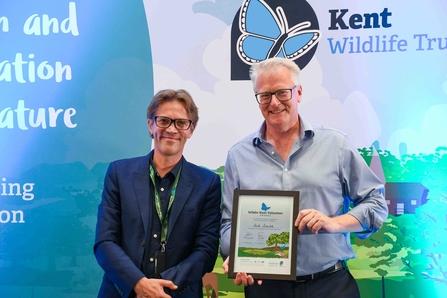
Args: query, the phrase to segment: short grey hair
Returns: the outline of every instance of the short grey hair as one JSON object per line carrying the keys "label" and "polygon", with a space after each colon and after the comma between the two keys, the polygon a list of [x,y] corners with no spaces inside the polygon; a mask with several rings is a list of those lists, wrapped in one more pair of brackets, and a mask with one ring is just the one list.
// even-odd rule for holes
{"label": "short grey hair", "polygon": [[290,71],[291,77],[295,85],[300,85],[300,81],[299,77],[300,69],[297,64],[293,61],[285,58],[274,57],[274,58],[267,59],[258,63],[252,65],[249,72],[250,78],[253,84],[253,88],[255,88],[257,77],[262,73],[266,71],[273,71],[281,67],[287,68]]}

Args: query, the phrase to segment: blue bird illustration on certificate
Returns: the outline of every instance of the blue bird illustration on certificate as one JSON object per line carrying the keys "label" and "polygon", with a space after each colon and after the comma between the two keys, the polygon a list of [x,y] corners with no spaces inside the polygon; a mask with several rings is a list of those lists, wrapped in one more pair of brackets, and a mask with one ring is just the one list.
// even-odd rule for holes
{"label": "blue bird illustration on certificate", "polygon": [[270,209],[272,207],[268,207],[265,203],[262,203],[262,208],[261,206],[262,211],[266,211]]}
{"label": "blue bird illustration on certificate", "polygon": [[245,0],[240,10],[239,21],[239,26],[242,33],[238,39],[237,44],[237,52],[242,61],[249,65],[260,62],[266,59],[274,57],[281,57],[294,60],[300,57],[306,53],[317,44],[321,36],[321,31],[313,29],[304,30],[312,24],[308,21],[304,21],[289,28],[289,25],[284,10],[280,5],[276,9],[276,13],[264,0]]}

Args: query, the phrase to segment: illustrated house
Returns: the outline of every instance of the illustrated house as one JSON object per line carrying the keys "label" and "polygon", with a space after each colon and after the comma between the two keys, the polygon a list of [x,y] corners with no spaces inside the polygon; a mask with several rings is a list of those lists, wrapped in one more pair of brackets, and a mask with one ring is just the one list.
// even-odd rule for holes
{"label": "illustrated house", "polygon": [[381,161],[376,149],[373,147],[373,156],[371,160],[370,167],[376,175],[385,185],[385,197],[389,210],[389,214],[396,216],[404,214],[414,214],[417,207],[427,203],[427,197],[429,190],[421,184],[417,182],[386,182]]}
{"label": "illustrated house", "polygon": [[404,214],[414,214],[416,208],[426,203],[427,203],[427,196],[429,190],[421,184],[416,182],[390,182],[385,184],[385,198],[388,205],[389,210],[389,214],[397,216]]}

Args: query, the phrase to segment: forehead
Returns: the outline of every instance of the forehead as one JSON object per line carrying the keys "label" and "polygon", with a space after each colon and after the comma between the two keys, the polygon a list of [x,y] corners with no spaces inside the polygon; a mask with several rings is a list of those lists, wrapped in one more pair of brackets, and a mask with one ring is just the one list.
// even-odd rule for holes
{"label": "forehead", "polygon": [[172,99],[174,100],[167,101],[159,104],[159,105],[156,111],[156,115],[159,116],[165,116],[173,118],[188,118],[188,114],[185,105],[180,101],[176,99]]}
{"label": "forehead", "polygon": [[256,81],[255,87],[257,92],[263,92],[274,91],[278,89],[290,88],[293,84],[292,76],[289,70],[282,66],[277,67],[279,68],[264,71],[260,73]]}

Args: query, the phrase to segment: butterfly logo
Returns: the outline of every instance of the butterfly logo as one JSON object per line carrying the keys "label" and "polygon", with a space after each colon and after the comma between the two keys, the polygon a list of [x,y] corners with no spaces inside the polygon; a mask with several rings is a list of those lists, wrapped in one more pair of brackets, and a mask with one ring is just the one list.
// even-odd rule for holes
{"label": "butterfly logo", "polygon": [[311,22],[307,21],[299,23],[290,28],[283,8],[279,5],[276,9],[276,12],[262,0],[245,0],[241,8],[239,18],[239,27],[242,34],[238,39],[237,44],[237,51],[241,60],[250,65],[254,64],[273,57],[282,57],[294,60],[302,56],[317,44],[321,36],[321,31],[313,29],[303,30],[311,26]]}
{"label": "butterfly logo", "polygon": [[261,209],[264,211],[266,211],[270,209],[272,207],[268,207],[265,203],[262,203],[262,205]]}

